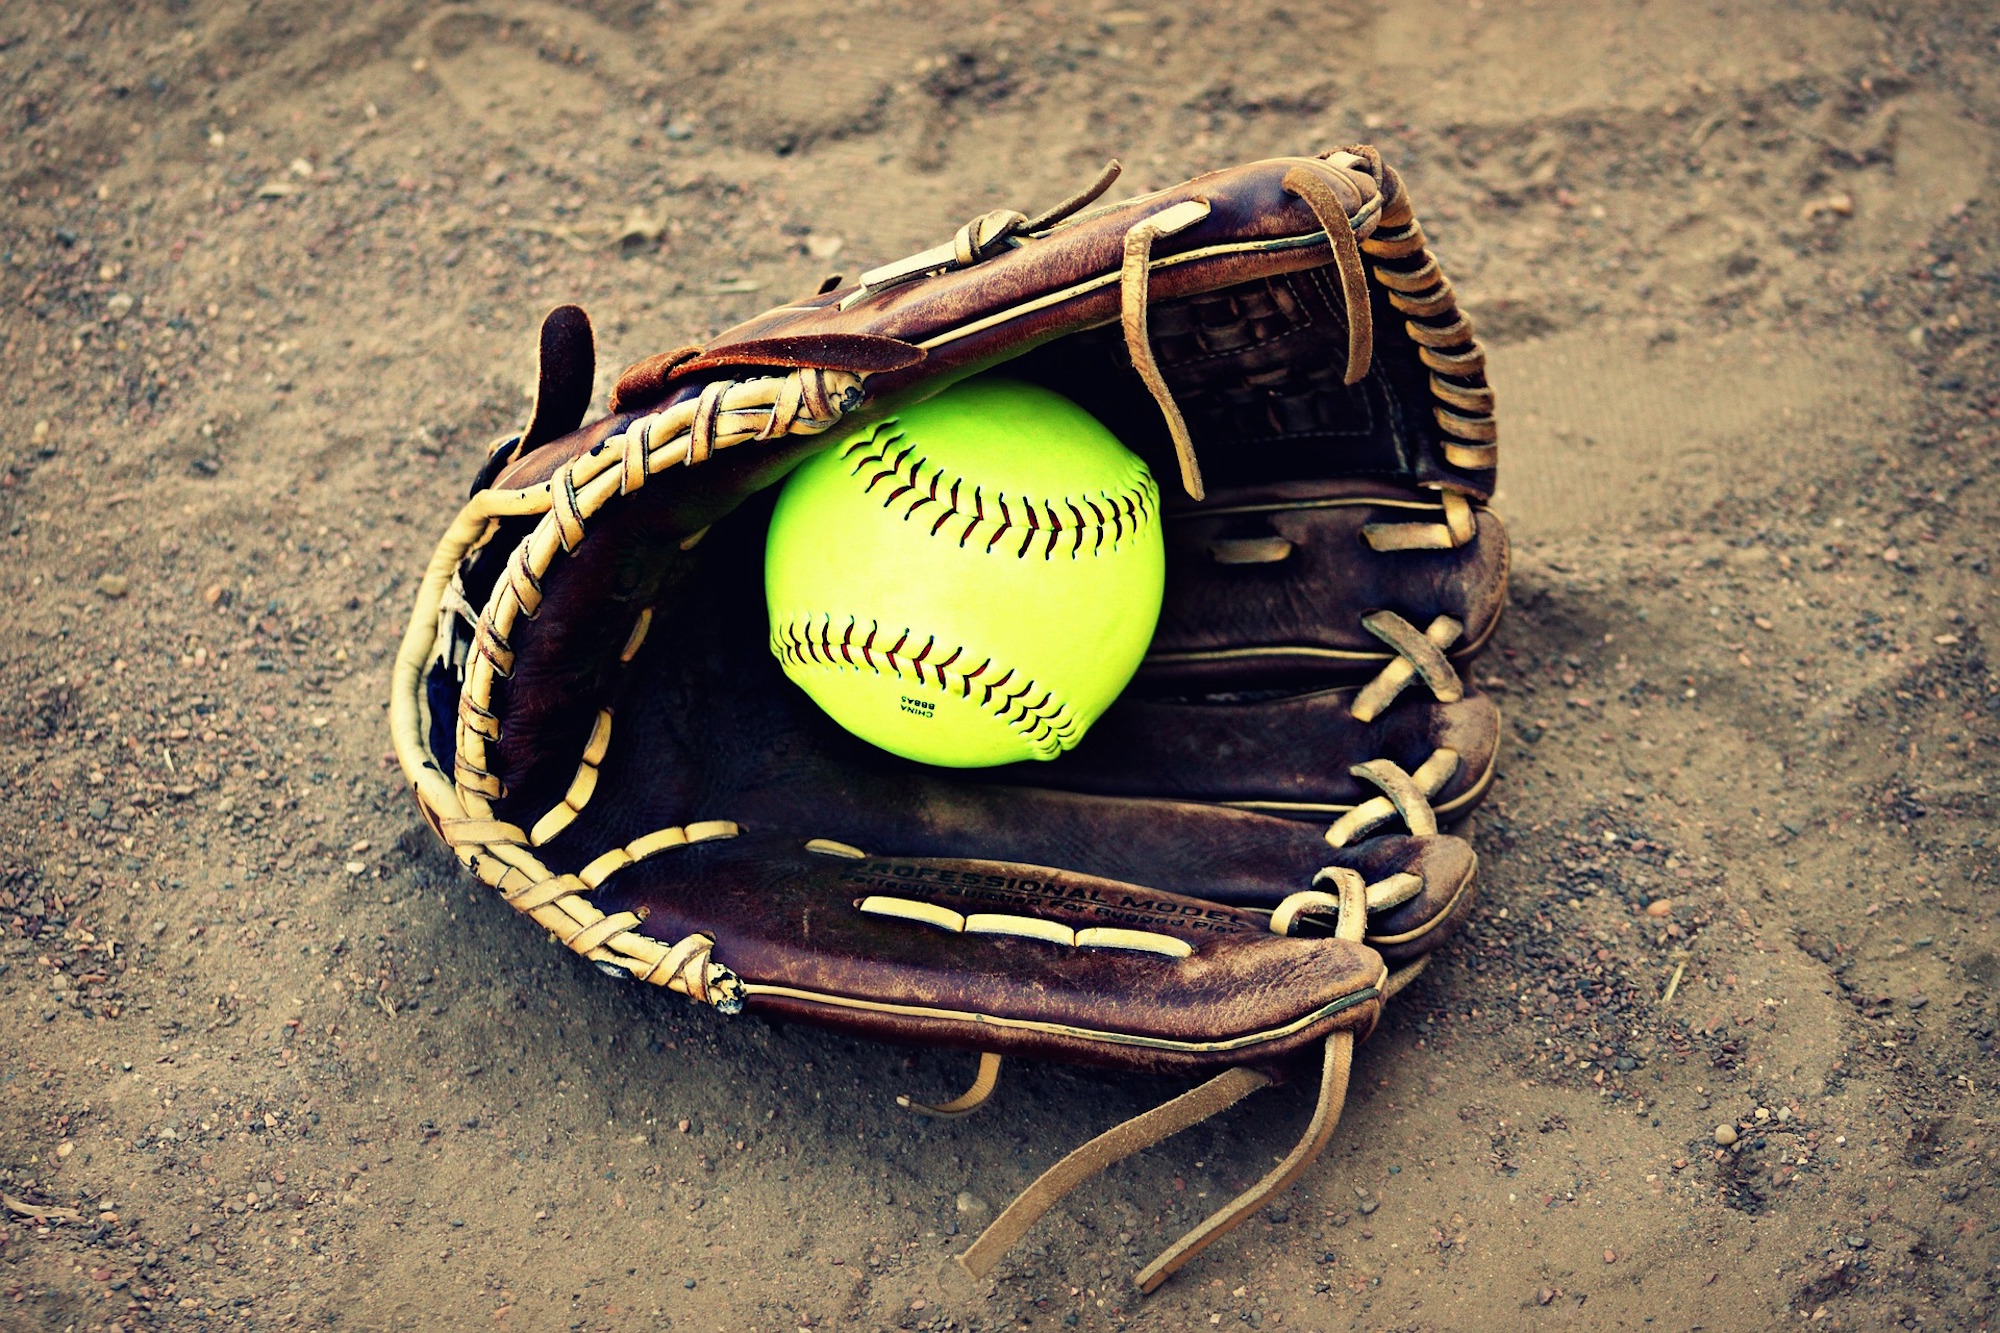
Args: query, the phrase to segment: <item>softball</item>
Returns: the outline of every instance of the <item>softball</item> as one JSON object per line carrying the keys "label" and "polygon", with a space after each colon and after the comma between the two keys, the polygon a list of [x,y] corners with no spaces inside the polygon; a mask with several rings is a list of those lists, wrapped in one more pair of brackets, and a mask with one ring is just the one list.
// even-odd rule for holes
{"label": "softball", "polygon": [[773,651],[788,676],[843,728],[886,751],[927,764],[972,768],[1055,756],[1076,745],[1137,671],[1162,607],[1164,564],[1157,485],[1144,463],[1089,414],[1059,395],[1022,382],[980,376],[834,444],[801,466],[782,487],[769,528],[764,575]]}

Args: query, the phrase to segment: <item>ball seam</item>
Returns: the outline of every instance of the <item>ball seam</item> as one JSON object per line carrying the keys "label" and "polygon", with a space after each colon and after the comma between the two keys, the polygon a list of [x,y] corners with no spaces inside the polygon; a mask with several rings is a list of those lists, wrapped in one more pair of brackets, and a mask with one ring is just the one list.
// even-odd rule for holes
{"label": "ball seam", "polygon": [[878,646],[879,622],[871,622],[862,638],[858,618],[850,617],[836,639],[830,612],[773,625],[771,642],[774,653],[786,667],[856,667],[884,675],[884,665],[900,682],[907,668],[919,683],[969,700],[979,691],[978,705],[1017,732],[1039,757],[1050,757],[1072,747],[1081,736],[1067,702],[1010,667],[999,667],[990,656],[969,670],[954,665],[969,657],[964,645],[943,649],[932,635],[910,652],[914,631],[906,629],[888,646]]}
{"label": "ball seam", "polygon": [[[926,513],[932,537],[956,530],[956,544],[964,550],[983,524],[992,529],[982,549],[990,554],[1011,530],[1022,534],[1012,554],[1023,559],[1040,543],[1042,557],[1049,560],[1066,541],[1072,560],[1085,553],[1096,555],[1143,531],[1158,515],[1157,483],[1140,464],[1121,490],[1038,499],[1028,496],[987,495],[984,488],[933,463],[899,428],[899,419],[891,418],[877,424],[868,435],[839,447],[850,478],[867,477],[861,492],[870,496],[881,490],[884,509],[902,509],[901,518],[908,523],[929,505],[938,507],[935,519]],[[961,530],[953,520],[965,520]]]}

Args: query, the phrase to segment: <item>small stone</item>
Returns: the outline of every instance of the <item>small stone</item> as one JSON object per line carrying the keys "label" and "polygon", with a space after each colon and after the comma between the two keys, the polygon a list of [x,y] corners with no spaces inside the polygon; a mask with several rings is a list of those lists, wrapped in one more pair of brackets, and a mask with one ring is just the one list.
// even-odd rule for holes
{"label": "small stone", "polygon": [[1371,1215],[1381,1207],[1378,1199],[1367,1199],[1358,1204],[1357,1211],[1364,1216]]}
{"label": "small stone", "polygon": [[1287,1209],[1275,1205],[1265,1208],[1264,1213],[1265,1217],[1268,1222],[1279,1225],[1286,1224],[1289,1220],[1289,1213]]}
{"label": "small stone", "polygon": [[990,1206],[984,1199],[966,1190],[956,1195],[955,1206],[958,1213],[969,1218],[982,1218],[991,1212]]}
{"label": "small stone", "polygon": [[1548,1305],[1558,1296],[1556,1290],[1550,1287],[1542,1287],[1536,1294],[1537,1304],[1544,1306]]}
{"label": "small stone", "polygon": [[1726,1123],[1716,1125],[1713,1134],[1715,1142],[1720,1146],[1727,1147],[1737,1143],[1738,1135],[1734,1126]]}
{"label": "small stone", "polygon": [[1856,1233],[1847,1235],[1844,1239],[1844,1243],[1850,1248],[1858,1251],[1868,1248],[1869,1242],[1867,1236]]}
{"label": "small stone", "polygon": [[694,1278],[688,1278],[683,1280],[682,1285],[684,1289],[693,1290],[697,1284]]}
{"label": "small stone", "polygon": [[136,303],[135,298],[128,293],[120,292],[111,296],[106,303],[106,316],[113,321],[121,320],[131,313]]}
{"label": "small stone", "polygon": [[927,1308],[927,1302],[923,1297],[918,1297],[911,1302],[909,1309],[914,1312],[921,1311]]}
{"label": "small stone", "polygon": [[129,581],[125,576],[113,574],[105,574],[98,579],[96,585],[97,591],[103,596],[114,599],[126,597],[130,589]]}
{"label": "small stone", "polygon": [[1654,900],[1647,905],[1645,911],[1648,916],[1656,918],[1666,918],[1672,914],[1673,908],[1671,901],[1663,898]]}
{"label": "small stone", "polygon": [[1607,1265],[1616,1263],[1617,1256],[1614,1250],[1610,1248],[1606,1248],[1603,1253],[1603,1260]]}
{"label": "small stone", "polygon": [[632,211],[622,225],[616,237],[616,246],[622,252],[630,254],[657,243],[665,232],[666,222],[664,217],[641,208]]}
{"label": "small stone", "polygon": [[344,871],[351,876],[361,876],[367,868],[363,862],[350,860],[344,863]]}
{"label": "small stone", "polygon": [[58,1159],[66,1159],[74,1152],[74,1143],[66,1141],[57,1146],[56,1155]]}

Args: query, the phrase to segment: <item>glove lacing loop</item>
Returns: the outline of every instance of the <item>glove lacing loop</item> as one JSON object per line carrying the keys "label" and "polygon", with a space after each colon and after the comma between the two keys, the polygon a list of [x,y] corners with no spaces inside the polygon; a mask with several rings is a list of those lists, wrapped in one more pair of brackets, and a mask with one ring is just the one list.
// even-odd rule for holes
{"label": "glove lacing loop", "polygon": [[[1210,211],[1206,201],[1194,200],[1171,206],[1134,224],[1125,235],[1120,281],[1121,330],[1131,364],[1159,408],[1173,444],[1184,489],[1196,502],[1204,498],[1205,491],[1191,435],[1151,347],[1148,313],[1152,252],[1155,240],[1201,220]],[[1358,384],[1371,367],[1374,338],[1371,307],[1356,226],[1318,166],[1300,166],[1288,171],[1283,180],[1284,188],[1305,202],[1325,232],[1340,279],[1349,337],[1343,383]],[[1363,227],[1373,227],[1373,217],[1368,215]]]}
{"label": "glove lacing loop", "polygon": [[1356,231],[1344,207],[1318,168],[1300,166],[1289,169],[1281,181],[1284,189],[1306,203],[1326,233],[1341,282],[1349,339],[1343,383],[1349,386],[1359,383],[1371,368],[1374,339],[1372,309]]}
{"label": "glove lacing loop", "polygon": [[1461,760],[1457,751],[1441,746],[1412,774],[1385,757],[1350,766],[1350,773],[1380,790],[1384,794],[1370,798],[1342,815],[1327,831],[1324,838],[1332,846],[1340,849],[1395,817],[1401,818],[1412,836],[1431,836],[1438,832],[1437,818],[1428,798],[1437,794],[1457,771]]}
{"label": "glove lacing loop", "polygon": [[1126,349],[1134,369],[1160,409],[1173,444],[1184,489],[1195,500],[1203,499],[1205,492],[1193,444],[1183,416],[1161,372],[1150,342],[1148,311],[1152,248],[1156,238],[1179,230],[1206,216],[1209,207],[1205,201],[1191,201],[1162,211],[1135,224],[1125,234],[1120,279],[1121,325]]}
{"label": "glove lacing loop", "polygon": [[1032,218],[1011,209],[991,210],[959,228],[952,241],[862,273],[859,286],[840,303],[844,309],[902,283],[954,269],[974,266],[1021,242],[1023,238],[1056,225],[1091,204],[1118,178],[1122,166],[1112,159],[1085,188]]}
{"label": "glove lacing loop", "polygon": [[1463,634],[1464,624],[1451,617],[1438,615],[1421,634],[1408,620],[1390,611],[1376,611],[1362,618],[1363,627],[1394,650],[1397,655],[1361,689],[1350,706],[1349,712],[1358,722],[1370,722],[1380,715],[1413,679],[1422,679],[1438,701],[1448,703],[1463,699],[1465,686],[1444,652]]}

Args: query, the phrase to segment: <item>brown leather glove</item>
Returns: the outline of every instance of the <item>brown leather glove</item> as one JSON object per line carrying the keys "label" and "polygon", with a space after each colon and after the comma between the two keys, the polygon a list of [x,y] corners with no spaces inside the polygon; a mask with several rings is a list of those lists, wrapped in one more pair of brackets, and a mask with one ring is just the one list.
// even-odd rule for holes
{"label": "brown leather glove", "polygon": [[[648,358],[622,374],[608,416],[581,428],[595,365],[588,320],[572,306],[553,311],[543,327],[541,389],[529,428],[498,446],[433,559],[397,663],[391,713],[397,749],[427,819],[473,872],[603,970],[667,986],[719,1007],[776,1013],[872,1036],[982,1052],[975,1088],[929,1113],[960,1114],[984,1099],[1003,1054],[1213,1076],[1193,1091],[1093,1141],[1050,1170],[963,1257],[980,1274],[1067,1188],[1319,1055],[1320,1108],[1291,1158],[1139,1274],[1146,1291],[1305,1168],[1337,1121],[1353,1043],[1469,905],[1476,857],[1441,826],[1470,811],[1492,776],[1498,714],[1456,670],[1493,630],[1504,599],[1508,547],[1490,512],[1495,432],[1481,354],[1392,171],[1367,147],[1237,167],[1119,204],[1088,208],[1116,172],[1040,217],[988,212],[943,245],[762,315],[700,347]],[[769,650],[760,571],[772,486],[811,453],[971,374],[999,366],[1075,399],[1148,461],[1162,481],[1168,566],[1163,617],[1141,673],[1077,748],[1054,761],[977,772],[934,770],[877,751],[841,731],[784,677]]]}

